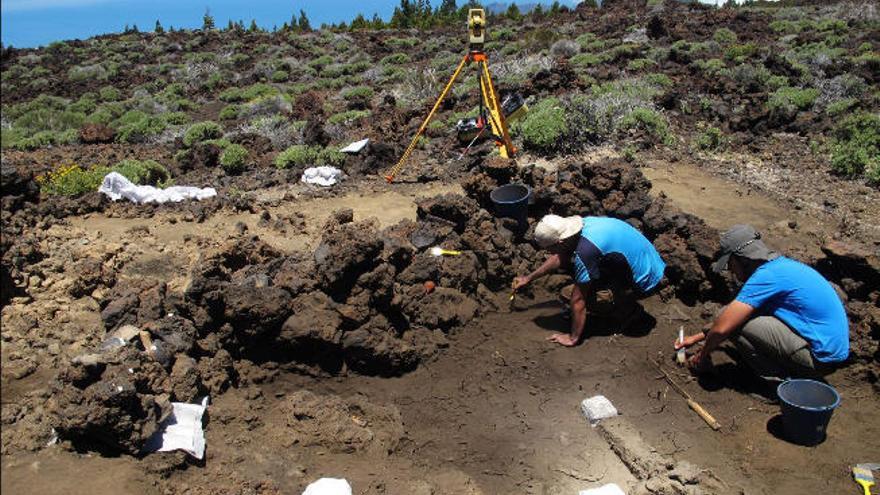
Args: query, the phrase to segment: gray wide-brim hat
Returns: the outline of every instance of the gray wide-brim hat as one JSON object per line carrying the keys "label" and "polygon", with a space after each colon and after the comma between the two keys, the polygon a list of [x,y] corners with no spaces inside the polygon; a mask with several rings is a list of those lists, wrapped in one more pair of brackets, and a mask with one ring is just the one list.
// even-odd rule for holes
{"label": "gray wide-brim hat", "polygon": [[721,236],[721,256],[712,266],[713,271],[720,273],[727,269],[731,254],[754,260],[763,260],[770,261],[780,256],[780,254],[769,249],[761,240],[761,234],[749,225],[741,225],[735,225]]}

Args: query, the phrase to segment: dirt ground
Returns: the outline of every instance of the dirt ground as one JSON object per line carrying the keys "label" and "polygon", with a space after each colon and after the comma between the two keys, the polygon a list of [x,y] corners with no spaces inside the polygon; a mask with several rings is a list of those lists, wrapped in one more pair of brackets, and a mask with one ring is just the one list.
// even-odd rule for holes
{"label": "dirt ground", "polygon": [[[550,332],[567,330],[561,306],[553,297],[517,299],[517,311],[504,307],[453,331],[434,358],[421,363],[416,370],[395,378],[294,372],[269,362],[237,386],[211,399],[206,422],[207,450],[205,462],[187,461],[183,454],[153,454],[141,458],[78,452],[65,442],[38,449],[3,450],[2,489],[4,493],[299,493],[310,482],[324,476],[348,478],[357,493],[566,494],[612,482],[625,486],[636,478],[597,431],[589,426],[579,408],[581,399],[605,394],[655,451],[672,462],[688,461],[722,484],[717,493],[854,493],[849,468],[880,452],[880,401],[872,385],[842,370],[828,377],[843,399],[828,429],[828,440],[816,447],[799,447],[781,439],[778,406],[766,403],[724,352],[716,353],[719,378],[698,381],[672,364],[671,344],[680,326],[693,333],[708,321],[708,309],[653,297],[643,302],[654,321],[625,336],[604,325],[591,329],[585,344],[569,350],[544,341]],[[331,210],[352,207],[356,221],[374,215],[383,227],[416,215],[415,199],[460,190],[458,185],[441,183],[388,185],[363,182],[363,187],[331,197],[300,196],[295,202],[279,200],[301,186],[282,186],[262,192],[255,202],[273,218],[298,218],[281,231],[262,221],[262,213],[224,211],[201,222],[186,221],[186,212],[163,211],[148,219],[95,212],[49,228],[57,248],[80,250],[85,256],[116,251],[123,267],[120,278],[163,278],[170,292],[183,290],[190,281],[187,270],[212,246],[247,231],[278,250],[314,249]],[[654,182],[653,195],[665,194],[676,205],[718,229],[734,223],[749,222],[763,230],[769,245],[805,258],[816,257],[823,239],[837,231],[832,214],[793,209],[778,197],[710,173],[695,163],[671,162],[659,156],[645,162],[644,174]],[[91,328],[91,333],[62,336],[63,348],[39,349],[35,367],[15,374],[24,346],[4,329],[3,409],[44,394],[61,361],[101,341],[94,309],[77,307],[76,301],[57,301],[60,313],[74,309],[65,329]],[[653,360],[657,358],[722,425],[720,432],[711,431],[658,375]],[[11,306],[4,309],[4,323],[14,316]]]}

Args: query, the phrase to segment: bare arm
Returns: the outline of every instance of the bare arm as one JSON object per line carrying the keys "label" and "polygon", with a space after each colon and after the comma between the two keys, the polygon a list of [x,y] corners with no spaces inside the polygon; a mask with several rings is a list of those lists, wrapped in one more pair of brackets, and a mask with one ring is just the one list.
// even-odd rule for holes
{"label": "bare arm", "polygon": [[697,369],[709,363],[709,355],[725,340],[735,331],[744,325],[754,313],[755,309],[750,305],[737,301],[732,301],[722,312],[714,322],[705,337],[705,343],[701,350],[691,358],[691,366]]}
{"label": "bare arm", "polygon": [[572,313],[570,335],[575,343],[580,342],[582,336],[585,328],[586,318],[586,313],[587,297],[588,291],[592,291],[591,284],[575,284],[572,294],[571,305],[571,315]]}
{"label": "bare arm", "polygon": [[573,346],[579,343],[583,335],[585,327],[587,311],[586,310],[587,302],[594,288],[589,284],[576,284],[572,292],[571,303],[571,325],[569,335],[558,333],[553,335],[547,339],[565,346]]}
{"label": "bare arm", "polygon": [[551,254],[541,266],[531,273],[525,276],[516,277],[513,282],[513,289],[515,290],[526,285],[534,280],[558,269],[562,264],[562,258],[557,254]]}

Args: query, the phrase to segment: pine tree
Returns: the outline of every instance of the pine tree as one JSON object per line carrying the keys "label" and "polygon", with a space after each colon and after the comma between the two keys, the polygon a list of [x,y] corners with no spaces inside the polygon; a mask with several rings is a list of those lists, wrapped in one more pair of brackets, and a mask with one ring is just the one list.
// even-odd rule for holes
{"label": "pine tree", "polygon": [[310,23],[304,11],[300,9],[300,14],[298,22],[298,26],[299,30],[304,32],[308,32],[312,30]]}
{"label": "pine tree", "polygon": [[438,8],[438,14],[444,19],[449,19],[454,17],[457,9],[455,0],[443,0]]}
{"label": "pine tree", "polygon": [[202,30],[206,31],[215,29],[215,24],[214,17],[210,14],[210,10],[211,9],[207,8],[203,17],[203,23]]}
{"label": "pine tree", "polygon": [[352,30],[360,30],[369,29],[369,23],[364,16],[359,12],[356,17],[351,21],[350,28]]}
{"label": "pine tree", "polygon": [[511,20],[516,21],[521,21],[522,17],[521,11],[516,3],[511,3],[506,12],[506,17]]}
{"label": "pine tree", "polygon": [[158,34],[163,34],[165,31],[161,24],[159,20],[157,18],[155,25],[154,31]]}
{"label": "pine tree", "polygon": [[386,25],[385,23],[378,14],[379,13],[374,13],[370,21],[372,29],[379,30],[385,29]]}
{"label": "pine tree", "polygon": [[548,14],[553,15],[557,14],[561,11],[561,6],[558,0],[557,0],[552,3],[552,4],[549,10]]}
{"label": "pine tree", "polygon": [[532,11],[531,14],[534,19],[540,19],[544,17],[544,12],[543,8],[541,4],[537,4]]}
{"label": "pine tree", "polygon": [[230,19],[229,18],[228,23],[226,29],[228,31],[233,31],[235,28],[235,26],[232,20]]}
{"label": "pine tree", "polygon": [[139,30],[136,24],[133,24],[131,29],[131,33],[139,33]]}

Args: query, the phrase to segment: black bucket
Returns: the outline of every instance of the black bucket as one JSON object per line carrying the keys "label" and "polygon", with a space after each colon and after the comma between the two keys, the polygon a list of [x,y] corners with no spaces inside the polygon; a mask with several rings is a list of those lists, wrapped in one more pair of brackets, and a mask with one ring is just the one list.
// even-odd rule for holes
{"label": "black bucket", "polygon": [[826,429],[834,410],[840,403],[840,397],[834,388],[822,382],[806,379],[793,379],[781,383],[777,388],[777,393],[780,399],[782,414],[783,430],[787,439],[795,443],[803,445],[816,445],[824,441],[826,434]]}
{"label": "black bucket", "polygon": [[525,231],[528,227],[527,215],[528,211],[528,204],[531,193],[530,187],[520,184],[507,184],[491,191],[490,198],[494,206],[496,216],[510,218],[517,220],[520,231]]}

